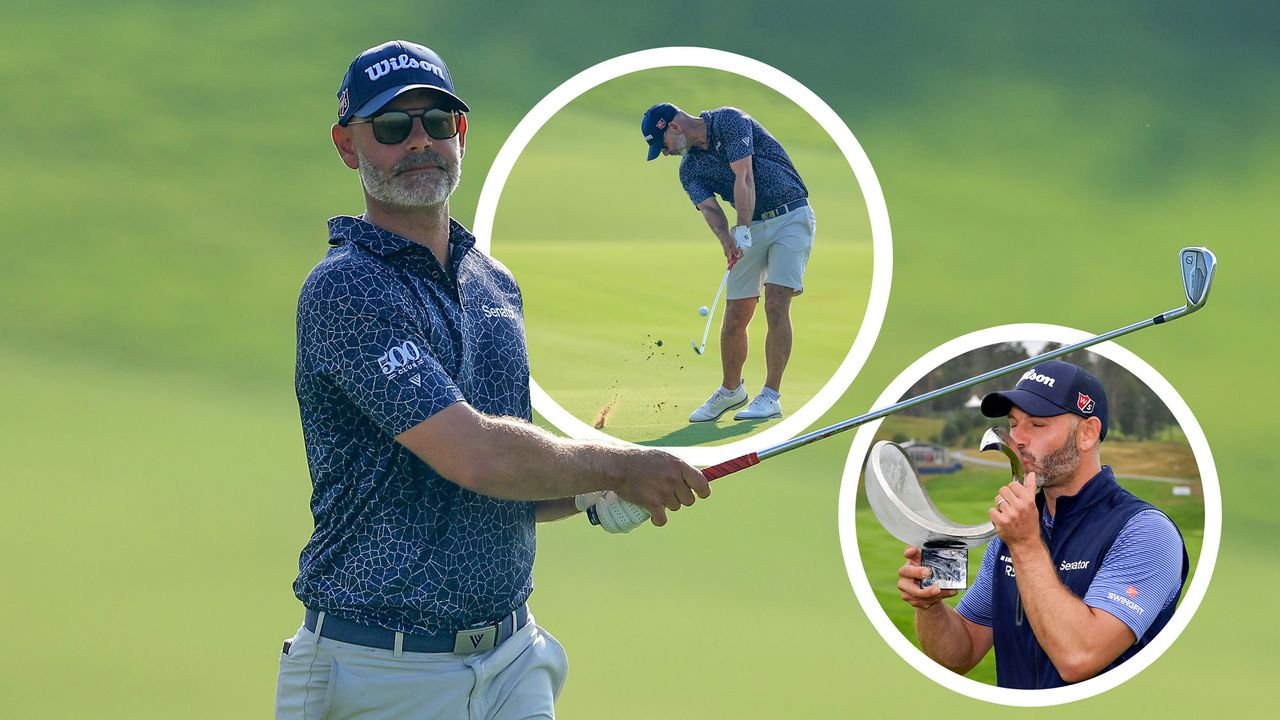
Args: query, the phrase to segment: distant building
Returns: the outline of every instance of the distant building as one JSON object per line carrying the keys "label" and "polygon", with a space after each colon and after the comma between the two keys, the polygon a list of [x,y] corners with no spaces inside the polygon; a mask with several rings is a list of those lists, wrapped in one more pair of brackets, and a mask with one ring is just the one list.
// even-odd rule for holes
{"label": "distant building", "polygon": [[940,445],[924,441],[910,440],[901,445],[920,474],[948,474],[956,472],[962,468],[962,463],[952,461],[948,449]]}

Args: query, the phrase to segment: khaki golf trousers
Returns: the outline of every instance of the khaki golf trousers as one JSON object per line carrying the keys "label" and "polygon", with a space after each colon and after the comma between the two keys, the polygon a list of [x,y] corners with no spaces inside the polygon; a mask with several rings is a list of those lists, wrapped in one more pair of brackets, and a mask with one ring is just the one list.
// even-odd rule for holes
{"label": "khaki golf trousers", "polygon": [[293,638],[288,654],[281,655],[276,704],[276,720],[335,720],[354,717],[370,720],[411,720],[433,718],[476,720],[517,720],[554,717],[554,701],[562,689],[567,673],[567,658],[559,641],[532,621],[496,648],[472,655],[404,652],[397,658],[392,651],[339,642],[317,636],[303,626]]}

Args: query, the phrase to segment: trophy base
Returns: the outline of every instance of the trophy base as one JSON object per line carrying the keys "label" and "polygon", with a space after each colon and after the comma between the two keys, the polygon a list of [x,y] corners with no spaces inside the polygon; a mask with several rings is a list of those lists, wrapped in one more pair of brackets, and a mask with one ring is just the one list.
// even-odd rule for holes
{"label": "trophy base", "polygon": [[921,565],[931,568],[931,576],[920,580],[920,586],[926,588],[936,585],[941,588],[959,590],[967,588],[967,547],[961,542],[939,540],[926,542],[921,549]]}

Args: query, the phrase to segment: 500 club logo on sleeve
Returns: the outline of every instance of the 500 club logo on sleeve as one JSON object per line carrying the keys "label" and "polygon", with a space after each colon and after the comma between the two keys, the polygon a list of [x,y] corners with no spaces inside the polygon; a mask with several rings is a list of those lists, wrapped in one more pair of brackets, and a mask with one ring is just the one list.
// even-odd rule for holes
{"label": "500 club logo on sleeve", "polygon": [[419,347],[411,340],[393,346],[378,358],[379,365],[384,375],[389,378],[393,378],[421,365],[424,361],[423,355]]}

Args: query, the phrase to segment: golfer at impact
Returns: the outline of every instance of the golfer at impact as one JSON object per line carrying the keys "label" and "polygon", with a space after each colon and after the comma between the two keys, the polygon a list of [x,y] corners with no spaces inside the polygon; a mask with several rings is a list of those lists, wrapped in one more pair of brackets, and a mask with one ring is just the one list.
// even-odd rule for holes
{"label": "golfer at impact", "polygon": [[920,565],[919,548],[907,547],[897,583],[903,599],[915,608],[915,625],[923,651],[936,661],[958,673],[968,672],[994,647],[998,686],[1021,689],[1053,688],[1085,680],[1121,664],[1150,643],[1171,618],[1188,571],[1188,558],[1180,532],[1166,515],[1118,485],[1111,468],[1100,464],[1100,446],[1108,430],[1108,403],[1104,390],[1092,375],[1079,366],[1050,360],[1026,372],[1013,390],[988,394],[980,404],[984,416],[1008,418],[1012,444],[1028,470],[1024,483],[1013,482],[1001,488],[988,515],[999,534],[988,545],[974,583],[955,608],[940,601],[956,591],[918,585],[930,570]]}
{"label": "golfer at impact", "polygon": [[[648,161],[661,154],[683,156],[678,174],[683,188],[722,246],[726,261],[736,261],[728,275],[727,304],[721,332],[722,385],[689,417],[690,422],[716,421],[726,412],[746,404],[748,395],[741,373],[749,350],[747,327],[755,312],[763,284],[768,331],[765,342],[766,376],[762,389],[747,408],[733,415],[735,420],[781,418],[780,388],[792,348],[791,299],[803,292],[803,278],[813,243],[816,220],[808,201],[808,191],[785,150],[761,124],[738,108],[724,107],[691,116],[672,104],[662,103],[651,107],[642,117],[641,130],[649,146]],[[737,214],[732,228],[715,195],[719,195],[733,206]]]}
{"label": "golfer at impact", "polygon": [[520,290],[507,268],[475,248],[474,236],[449,216],[449,199],[459,183],[467,133],[466,111],[442,58],[421,45],[395,40],[358,54],[341,83],[332,140],[343,163],[361,176],[366,212],[329,220],[328,253],[305,280],[298,304],[296,388],[311,479],[314,532],[302,551],[294,591],[305,607],[303,626],[283,645],[275,706],[277,718],[550,718],[567,672],[565,650],[529,613],[536,522],[558,519],[592,507],[607,531],[628,531],[608,509],[625,499],[644,507],[658,526],[667,514],[710,494],[702,473],[662,450],[561,440],[531,425],[530,381]]}

